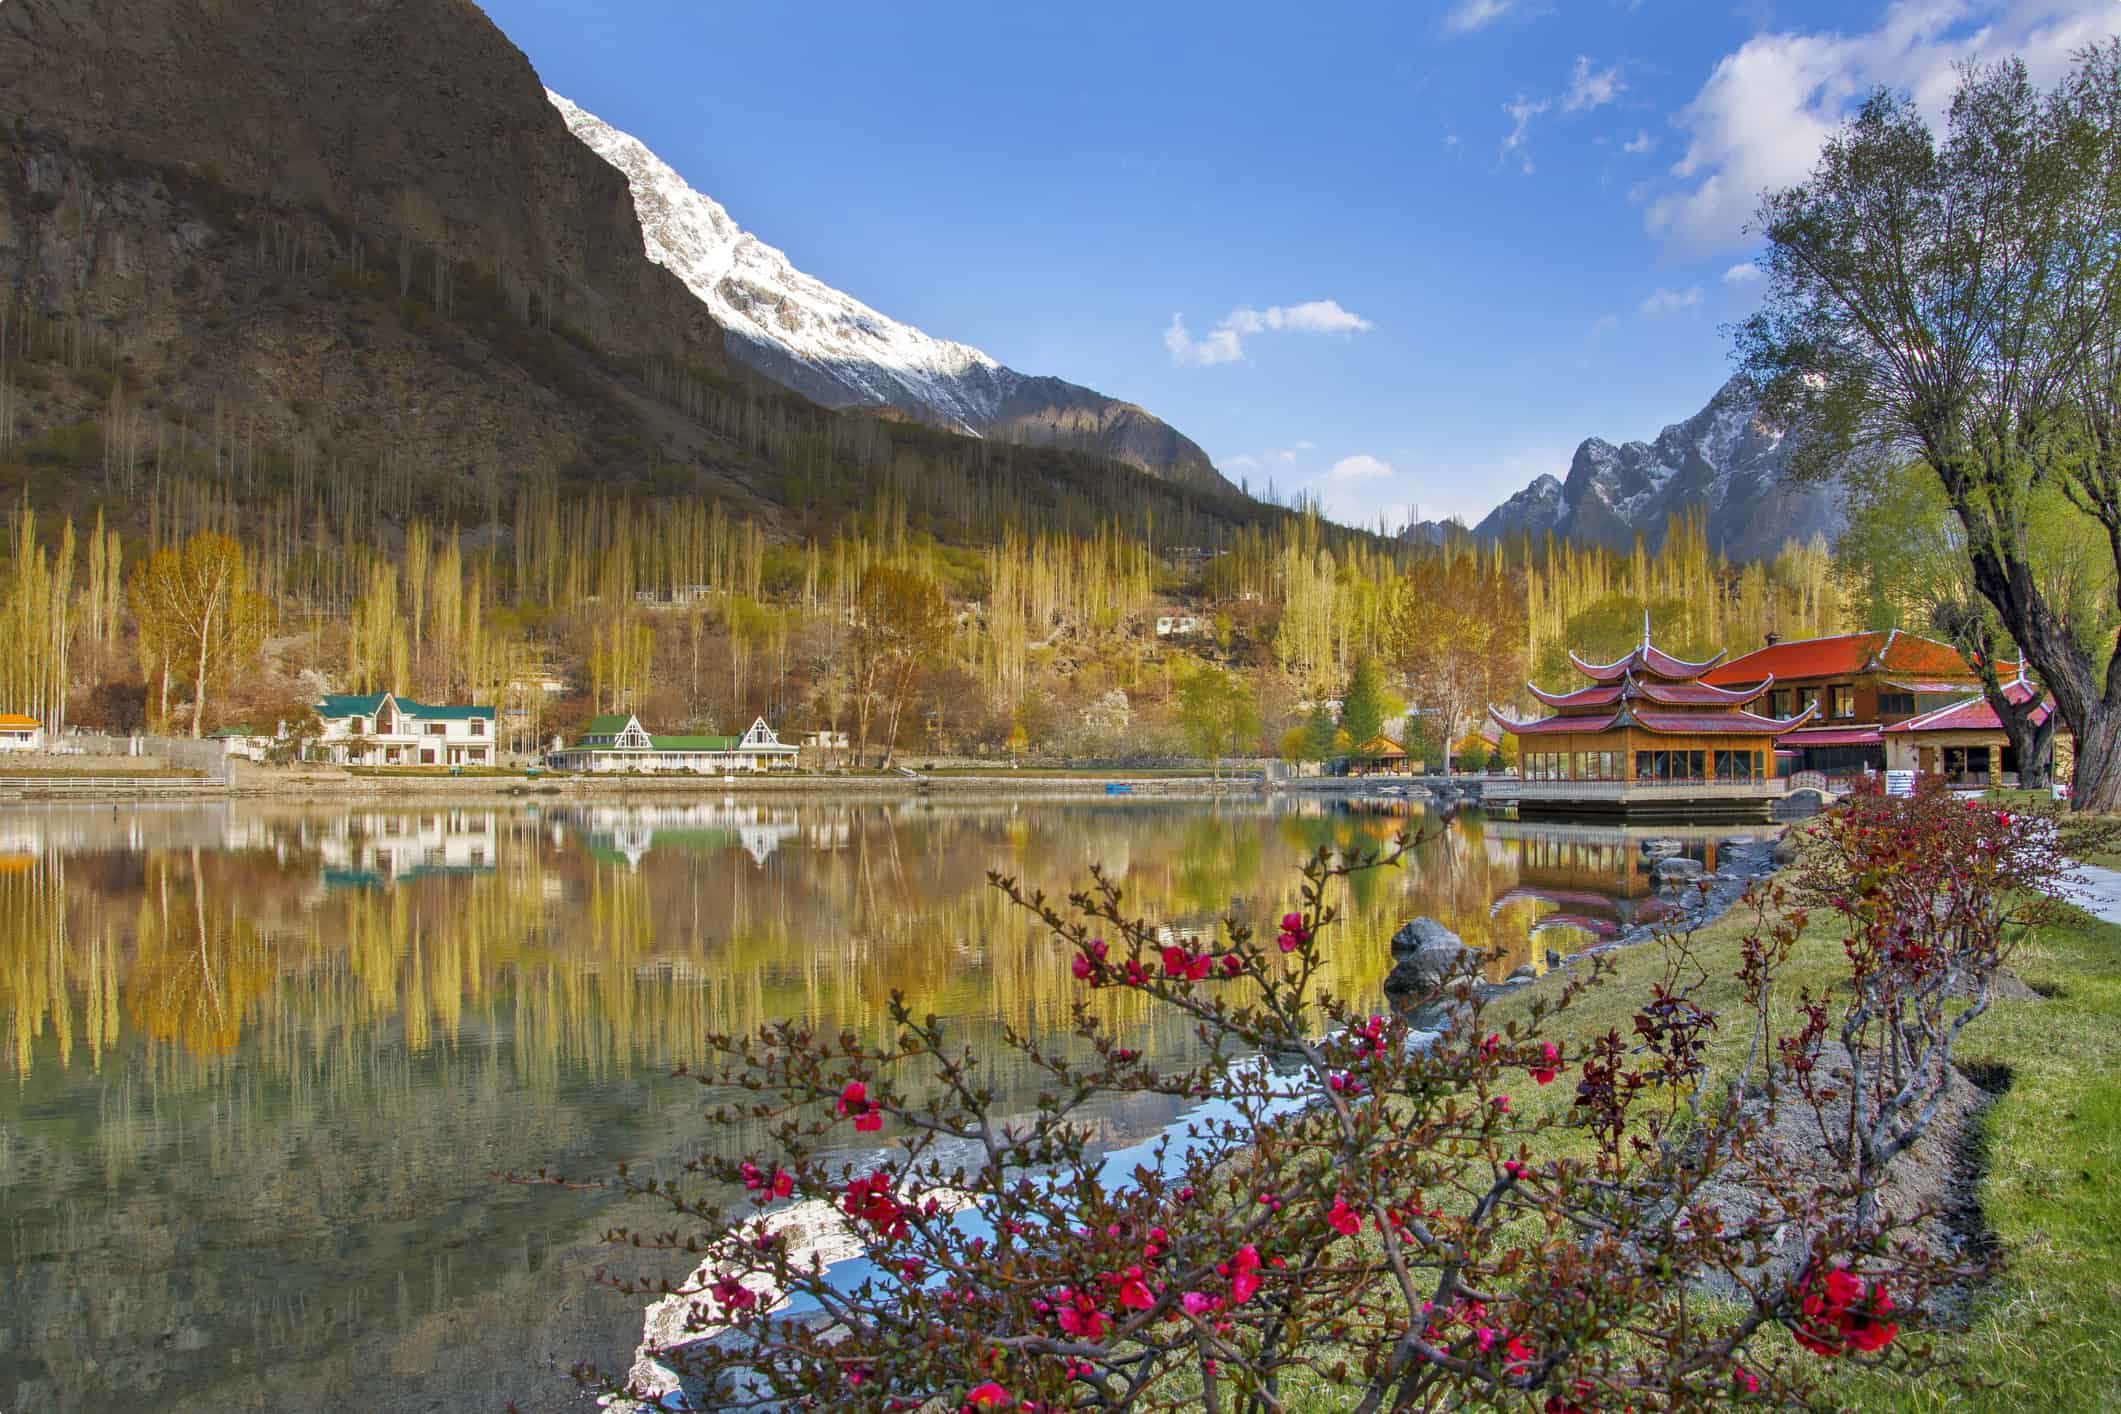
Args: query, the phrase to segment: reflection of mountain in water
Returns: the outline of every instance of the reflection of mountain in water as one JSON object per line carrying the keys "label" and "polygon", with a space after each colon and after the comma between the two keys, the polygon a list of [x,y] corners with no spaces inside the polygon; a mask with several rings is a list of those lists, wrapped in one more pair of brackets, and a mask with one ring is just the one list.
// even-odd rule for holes
{"label": "reflection of mountain in water", "polygon": [[[1030,1109],[1041,1079],[998,1043],[1004,1026],[1064,1049],[1078,988],[1062,951],[986,884],[990,868],[1058,898],[1103,860],[1132,908],[1174,938],[1212,938],[1232,910],[1261,926],[1295,902],[1295,863],[1317,847],[1374,848],[1419,818],[1142,802],[1025,807],[993,802],[774,802],[577,810],[310,811],[244,802],[131,810],[54,808],[4,817],[9,850],[27,862],[0,881],[0,1227],[0,1408],[70,1409],[144,1397],[174,1407],[382,1408],[553,1403],[564,1393],[523,1351],[623,1353],[637,1333],[638,1308],[596,1296],[577,1282],[598,1257],[582,1241],[617,1217],[591,1199],[497,1186],[492,1173],[548,1165],[601,1171],[622,1157],[667,1172],[704,1145],[738,1153],[761,1138],[746,1126],[709,1130],[700,1094],[668,1072],[705,1054],[707,1035],[793,1017],[874,1037],[894,990],[989,1058],[986,1078],[1011,1113]],[[1538,923],[1495,901],[1522,887],[1547,887],[1545,847],[1518,826],[1467,815],[1421,847],[1411,867],[1352,880],[1330,985],[1364,1004],[1378,996],[1396,926],[1426,912],[1491,952],[1498,975],[1529,957]],[[1094,1003],[1153,1057],[1190,1054],[1191,1028],[1130,994],[1104,993]],[[1146,1100],[1089,1111],[1101,1141],[1119,1147],[1153,1135],[1176,1112]],[[388,887],[326,889],[320,881],[342,870]],[[1587,877],[1622,854],[1570,853]],[[79,1360],[82,1330],[109,1356]]]}

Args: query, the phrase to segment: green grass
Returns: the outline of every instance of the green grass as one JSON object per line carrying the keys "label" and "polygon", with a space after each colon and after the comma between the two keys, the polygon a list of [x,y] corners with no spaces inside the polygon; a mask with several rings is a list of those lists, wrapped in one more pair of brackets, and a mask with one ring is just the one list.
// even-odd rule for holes
{"label": "green grass", "polygon": [[[2019,945],[2012,967],[2042,998],[1999,1001],[1961,1037],[1961,1062],[2008,1067],[2011,1082],[1982,1117],[1986,1169],[1979,1196],[1985,1220],[2001,1241],[2004,1270],[1975,1296],[1963,1330],[1935,1333],[1933,1347],[1986,1387],[1970,1390],[1944,1375],[1913,1383],[1858,1374],[1829,1389],[1833,1400],[1855,1409],[1906,1411],[1981,1410],[2103,1411],[2121,1408],[2121,1082],[2121,928],[2076,914]],[[1636,1005],[1663,967],[1660,947],[1647,943],[1615,952],[1613,980],[1591,991],[1544,1028],[1549,1036],[1590,1036],[1614,1027],[1628,1035]],[[1737,910],[1696,935],[1696,952],[1712,976],[1702,1001],[1729,1018],[1714,1047],[1714,1064],[1728,1071],[1741,1062],[1746,1039],[1732,969],[1751,914]],[[1806,932],[1783,979],[1782,996],[1834,980],[1840,958],[1839,936],[1823,920]],[[1559,1084],[1514,1096],[1522,1113],[1559,1112],[1570,1106],[1572,1086]],[[1317,1388],[1290,1400],[1291,1410],[1319,1414],[1345,1407],[1344,1392]],[[1489,1010],[1491,1025],[1518,1013],[1547,985],[1511,996]],[[1545,1146],[1557,1151],[1582,1145],[1580,1133],[1551,1131]]]}
{"label": "green grass", "polygon": [[[1971,1393],[1946,1380],[1892,1385],[1876,1379],[1854,1379],[1834,1393],[1860,1409],[2112,1410],[2121,1407],[2121,1070],[2121,928],[2078,915],[2021,943],[2012,967],[2043,998],[1999,1001],[1961,1037],[1960,1061],[2007,1066],[2012,1081],[1983,1119],[1987,1169],[1979,1194],[1983,1215],[2002,1242],[2004,1272],[1975,1297],[1967,1330],[1937,1336],[1939,1354],[1956,1357],[1993,1387]],[[1617,1025],[1627,1035],[1635,1001],[1659,973],[1661,952],[1653,943],[1620,951],[1612,984],[1594,990],[1548,1029],[1588,1036]],[[1737,1014],[1738,988],[1728,978],[1751,915],[1735,912],[1697,935],[1698,952],[1713,977],[1706,1003],[1732,1019],[1717,1043],[1716,1064],[1735,1068],[1745,1040]],[[1806,932],[1780,990],[1784,996],[1834,980],[1839,938],[1823,921]],[[1531,1108],[1559,1109],[1569,1102],[1560,1085],[1525,1097]],[[1499,1019],[1524,1002],[1515,998],[1491,1014]]]}

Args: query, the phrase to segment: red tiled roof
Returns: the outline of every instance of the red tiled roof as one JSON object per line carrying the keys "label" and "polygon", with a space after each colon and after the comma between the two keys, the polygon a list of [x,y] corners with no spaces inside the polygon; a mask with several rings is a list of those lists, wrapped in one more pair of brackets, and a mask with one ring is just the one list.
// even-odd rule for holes
{"label": "red tiled roof", "polygon": [[1791,719],[1766,718],[1747,711],[1732,709],[1718,712],[1637,710],[1630,714],[1636,724],[1649,731],[1661,734],[1743,734],[1780,736],[1808,718],[1814,709],[1809,706],[1806,711]]}
{"label": "red tiled roof", "polygon": [[[2002,731],[2002,722],[1983,694],[1974,694],[1963,700],[1884,728],[1887,732]],[[2030,700],[2035,689],[2021,679],[2006,685],[2005,692],[2010,701],[2021,705]],[[2035,722],[2044,722],[2054,709],[2053,699],[2047,696],[2035,710]]]}
{"label": "red tiled roof", "polygon": [[1721,651],[1707,660],[1695,662],[1677,658],[1646,643],[1635,648],[1622,658],[1606,664],[1591,664],[1571,652],[1570,661],[1581,672],[1599,682],[1615,682],[1634,670],[1673,680],[1689,680],[1700,677],[1723,658]]}
{"label": "red tiled roof", "polygon": [[1624,690],[1624,683],[1617,682],[1600,683],[1563,693],[1548,693],[1530,682],[1526,684],[1527,690],[1536,700],[1554,709],[1593,706],[1609,706],[1618,702]]}
{"label": "red tiled roof", "polygon": [[1654,680],[1631,682],[1629,696],[1638,696],[1649,701],[1665,705],[1740,706],[1757,700],[1772,682],[1771,678],[1758,686],[1732,690],[1701,682],[1662,682]]}
{"label": "red tiled roof", "polygon": [[[1906,675],[1952,678],[1963,684],[1976,670],[1954,645],[1894,629],[1789,641],[1768,645],[1724,663],[1703,675],[1705,681],[1724,686],[1752,682],[1771,676],[1785,680],[1849,676],[1872,669]],[[2017,662],[1998,662],[1999,672],[2017,673]]]}
{"label": "red tiled roof", "polygon": [[1570,716],[1555,716],[1529,721],[1517,722],[1503,716],[1491,705],[1488,709],[1490,718],[1505,732],[1520,736],[1569,733],[1599,733],[1612,727],[1619,721],[1622,714],[1618,712],[1607,712]]}

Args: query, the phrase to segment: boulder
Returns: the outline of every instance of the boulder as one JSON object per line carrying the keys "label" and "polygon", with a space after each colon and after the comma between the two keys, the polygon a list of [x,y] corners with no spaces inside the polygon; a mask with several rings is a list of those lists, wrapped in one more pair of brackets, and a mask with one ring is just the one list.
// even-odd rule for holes
{"label": "boulder", "polygon": [[1511,972],[1507,980],[1514,983],[1534,980],[1538,975],[1538,969],[1529,962],[1518,967]]}
{"label": "boulder", "polygon": [[1420,916],[1405,924],[1395,932],[1390,941],[1390,949],[1394,958],[1401,958],[1427,949],[1449,947],[1464,948],[1461,940],[1449,929],[1430,917]]}
{"label": "boulder", "polygon": [[1393,936],[1391,947],[1397,961],[1383,986],[1388,995],[1420,995],[1438,991],[1471,970],[1479,954],[1465,945],[1453,932],[1431,918],[1420,917],[1405,925]]}
{"label": "boulder", "polygon": [[1784,831],[1774,844],[1772,858],[1777,865],[1788,865],[1796,862],[1798,855],[1798,842],[1793,828]]}
{"label": "boulder", "polygon": [[1564,961],[1563,956],[1558,950],[1548,948],[1545,953],[1547,968],[1552,969],[1561,967]]}
{"label": "boulder", "polygon": [[1656,877],[1662,882],[1689,881],[1699,879],[1704,873],[1704,866],[1698,861],[1680,856],[1660,858],[1655,867]]}
{"label": "boulder", "polygon": [[1720,843],[1720,849],[1729,850],[1749,847],[1757,843],[1752,835],[1735,835],[1723,839]]}
{"label": "boulder", "polygon": [[1640,852],[1647,859],[1658,859],[1681,854],[1685,848],[1682,841],[1667,837],[1651,837],[1640,841]]}

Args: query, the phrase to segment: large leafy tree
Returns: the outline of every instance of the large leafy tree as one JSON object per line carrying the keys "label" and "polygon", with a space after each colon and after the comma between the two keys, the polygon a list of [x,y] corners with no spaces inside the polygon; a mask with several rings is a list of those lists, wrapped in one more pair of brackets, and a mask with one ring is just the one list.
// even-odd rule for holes
{"label": "large leafy tree", "polygon": [[193,685],[189,735],[201,736],[208,691],[258,652],[272,619],[271,604],[254,590],[242,546],[228,535],[201,530],[181,546],[160,548],[137,570],[128,590],[144,656],[159,668],[163,679],[162,710],[168,712],[167,685],[173,674],[189,675]]}
{"label": "large leafy tree", "polygon": [[1500,566],[1471,555],[1418,557],[1395,587],[1387,624],[1393,663],[1403,674],[1442,745],[1443,769],[1450,770],[1450,744],[1478,721],[1487,704],[1513,699],[1521,688],[1526,638],[1523,601]]}
{"label": "large leafy tree", "polygon": [[1217,771],[1220,762],[1256,739],[1260,730],[1259,712],[1252,690],[1240,677],[1211,665],[1201,665],[1180,684],[1178,691],[1178,724],[1190,746]]}
{"label": "large leafy tree", "polygon": [[[2108,642],[2090,646],[2045,585],[2035,530],[2042,499],[2057,495],[2103,529],[2108,557],[2121,567],[2121,81],[2121,43],[2085,51],[2072,75],[2043,96],[2017,61],[1965,71],[1941,140],[1907,97],[1879,92],[1828,142],[1807,182],[1765,196],[1759,215],[1768,291],[1762,311],[1739,328],[1739,358],[1763,389],[1768,408],[1806,429],[1796,470],[1817,477],[1858,448],[1916,459],[1930,470],[1962,531],[1973,589],[2050,688],[2076,740],[2075,803],[2104,812],[2121,805],[2121,680]],[[1991,670],[1989,694],[2025,757],[2038,749],[2026,712],[2010,704]]]}
{"label": "large leafy tree", "polygon": [[856,595],[854,626],[847,643],[849,671],[856,717],[856,762],[865,760],[872,723],[881,717],[886,761],[895,745],[902,711],[912,697],[918,676],[948,645],[954,624],[940,585],[915,569],[879,564],[865,572]]}

